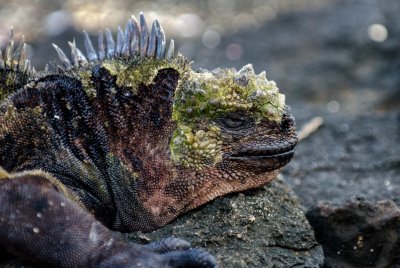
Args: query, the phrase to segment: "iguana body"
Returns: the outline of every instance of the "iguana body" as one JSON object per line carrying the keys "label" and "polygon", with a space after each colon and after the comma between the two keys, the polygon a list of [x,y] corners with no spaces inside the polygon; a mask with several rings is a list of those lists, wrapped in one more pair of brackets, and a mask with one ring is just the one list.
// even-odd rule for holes
{"label": "iguana body", "polygon": [[63,267],[196,267],[212,267],[216,265],[213,257],[204,251],[190,248],[187,242],[179,239],[168,239],[145,246],[125,242],[113,237],[109,228],[120,231],[151,231],[164,225],[179,215],[226,193],[257,187],[275,178],[280,168],[290,161],[297,140],[294,127],[294,121],[284,104],[284,97],[272,82],[267,80],[264,73],[256,75],[249,64],[237,72],[230,70],[217,70],[213,72],[194,72],[184,56],[173,56],[173,41],[166,52],[164,32],[156,20],[150,34],[142,14],[139,25],[134,18],[129,20],[124,34],[119,28],[116,44],[108,30],[104,42],[103,34],[99,35],[99,51],[94,50],[89,38],[85,34],[85,45],[88,59],[71,43],[72,63],[59,48],[55,46],[64,67],[49,67],[41,73],[35,73],[27,62],[22,61],[23,44],[15,51],[10,41],[0,73],[1,99],[0,120],[0,244],[8,251],[36,262]]}

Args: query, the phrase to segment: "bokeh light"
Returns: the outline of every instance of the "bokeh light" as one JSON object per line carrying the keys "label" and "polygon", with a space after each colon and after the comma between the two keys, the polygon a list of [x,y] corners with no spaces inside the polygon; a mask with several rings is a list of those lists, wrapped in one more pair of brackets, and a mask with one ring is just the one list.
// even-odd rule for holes
{"label": "bokeh light", "polygon": [[387,39],[388,35],[388,32],[386,27],[382,24],[373,24],[368,27],[368,34],[371,40],[378,42],[383,42]]}
{"label": "bokeh light", "polygon": [[202,39],[204,46],[208,48],[214,48],[218,46],[220,42],[221,38],[219,33],[210,29],[203,34]]}
{"label": "bokeh light", "polygon": [[243,53],[243,48],[238,44],[235,43],[228,45],[226,49],[226,57],[230,60],[238,60],[242,57]]}
{"label": "bokeh light", "polygon": [[333,100],[327,103],[327,110],[331,113],[337,113],[340,109],[340,105],[337,101]]}

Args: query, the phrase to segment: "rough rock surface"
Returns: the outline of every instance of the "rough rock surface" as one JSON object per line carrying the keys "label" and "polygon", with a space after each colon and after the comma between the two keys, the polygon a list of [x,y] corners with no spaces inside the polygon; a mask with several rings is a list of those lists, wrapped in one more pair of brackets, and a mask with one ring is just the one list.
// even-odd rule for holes
{"label": "rough rock surface", "polygon": [[262,188],[237,194],[233,194],[216,200],[198,210],[188,214],[162,229],[149,234],[136,234],[128,236],[133,240],[140,241],[152,241],[167,236],[177,236],[191,241],[193,246],[206,248],[217,257],[220,267],[322,267],[323,261],[323,254],[321,246],[316,243],[313,232],[293,192],[287,187],[281,178]]}
{"label": "rough rock surface", "polygon": [[357,267],[398,267],[400,260],[399,252],[400,248],[400,234],[399,230],[400,222],[400,208],[393,202],[389,200],[383,200],[373,204],[363,199],[355,199],[355,198],[342,205],[335,205],[327,203],[320,203],[307,212],[307,217],[315,231],[317,240],[323,245],[326,258],[325,267],[346,267],[350,268]]}
{"label": "rough rock surface", "polygon": [[384,199],[392,199],[396,204],[400,204],[400,141],[400,112],[394,112],[377,115],[370,114],[361,116],[322,115],[325,121],[323,126],[314,134],[300,143],[296,148],[296,154],[293,160],[284,171],[288,183],[295,191],[303,205],[308,208],[320,201],[327,201],[337,203],[343,203],[353,195],[362,196],[373,202]]}

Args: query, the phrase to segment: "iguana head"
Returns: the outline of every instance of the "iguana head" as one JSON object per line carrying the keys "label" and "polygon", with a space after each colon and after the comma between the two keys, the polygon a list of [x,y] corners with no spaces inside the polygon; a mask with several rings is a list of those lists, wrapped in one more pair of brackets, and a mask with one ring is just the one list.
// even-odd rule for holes
{"label": "iguana head", "polygon": [[[297,140],[294,119],[285,103],[285,96],[280,93],[274,81],[267,80],[265,72],[255,74],[252,65],[248,64],[237,71],[233,69],[218,69],[211,72],[205,71],[196,72],[191,70],[185,75],[175,91],[173,105],[172,120],[177,124],[169,142],[170,158],[178,172],[188,177],[183,185],[187,185],[188,196],[183,198],[186,207],[193,208],[224,194],[258,187],[270,181],[276,177],[280,168],[286,165],[292,158]],[[178,176],[178,181],[183,178]]]}
{"label": "iguana head", "polygon": [[[259,161],[261,157],[255,158],[253,156],[266,156],[275,154],[272,149],[258,144],[260,140],[262,143],[272,135],[271,128],[263,124],[266,120],[277,125],[286,120],[285,125],[288,120],[282,117],[285,113],[285,96],[278,91],[275,82],[267,80],[265,72],[256,75],[250,63],[237,72],[231,69],[218,69],[212,72],[205,71],[199,72],[191,72],[182,82],[175,94],[172,118],[177,124],[177,128],[171,141],[171,152],[174,163],[200,170],[211,165],[216,165],[222,162],[235,159],[242,162],[248,158],[265,166],[265,169],[272,170],[278,168],[267,161]],[[295,141],[287,147],[289,152],[293,149]]]}
{"label": "iguana head", "polygon": [[[82,62],[82,53],[71,43],[74,67],[62,51],[56,47],[57,52],[68,70],[78,76],[88,97],[100,107],[99,116],[106,127],[110,141],[111,158],[116,157],[133,176],[135,191],[146,216],[139,224],[142,230],[145,222],[149,230],[163,225],[182,213],[224,194],[258,187],[274,179],[281,168],[291,160],[297,140],[294,119],[285,103],[285,96],[279,92],[275,82],[268,80],[264,71],[256,75],[250,63],[238,71],[231,69],[219,69],[212,71],[197,71],[192,69],[188,60],[180,54],[173,56],[173,41],[166,52],[164,32],[158,22],[153,23],[153,28],[147,42],[142,41],[144,35],[148,35],[147,27],[141,14],[141,26],[134,20],[129,21],[124,35],[119,29],[117,45],[107,34],[107,52],[102,43],[104,37],[99,38],[99,48],[104,50],[96,54],[86,34],[85,41],[89,62]],[[111,105],[110,111],[106,111],[103,105]],[[120,189],[128,186],[120,185]]]}
{"label": "iguana head", "polygon": [[[279,170],[291,160],[297,140],[294,119],[285,103],[285,96],[279,92],[275,82],[267,80],[265,72],[256,75],[251,64],[247,65],[238,70],[230,69],[218,69],[214,71],[196,71],[190,68],[183,56],[179,55],[174,60],[157,62],[157,68],[143,69],[146,64],[136,67],[142,70],[143,77],[152,77],[144,82],[144,89],[137,91],[137,95],[146,94],[148,98],[155,94],[149,107],[140,109],[148,111],[141,119],[154,117],[166,119],[164,123],[157,122],[157,128],[149,118],[143,121],[152,123],[135,127],[141,137],[135,138],[141,142],[135,154],[148,167],[138,175],[143,182],[143,190],[138,192],[145,208],[158,228],[185,211],[199,206],[219,196],[232,192],[236,192],[261,186],[274,179],[278,174]],[[144,136],[153,138],[143,143]],[[153,75],[147,75],[150,69]],[[160,99],[159,95],[168,97]]]}

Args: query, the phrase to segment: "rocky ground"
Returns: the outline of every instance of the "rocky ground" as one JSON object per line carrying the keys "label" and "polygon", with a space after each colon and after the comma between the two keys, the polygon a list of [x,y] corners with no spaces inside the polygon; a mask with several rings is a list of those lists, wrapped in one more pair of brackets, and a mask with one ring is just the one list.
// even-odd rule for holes
{"label": "rocky ground", "polygon": [[220,198],[193,212],[186,215],[164,228],[149,234],[138,233],[127,236],[134,241],[144,242],[153,241],[168,236],[179,236],[191,241],[193,246],[206,248],[215,255],[221,267],[318,267],[322,266],[324,259],[322,248],[315,240],[313,230],[306,219],[298,201],[291,190],[287,188],[281,177],[274,182],[260,189],[230,195],[225,198]]}
{"label": "rocky ground", "polygon": [[[132,239],[146,242],[157,237],[172,235],[185,237],[195,245],[207,248],[216,255],[222,267],[321,267],[325,258],[325,267],[396,267],[400,264],[399,243],[400,165],[400,22],[398,16],[400,6],[397,0],[331,0],[310,8],[286,12],[265,23],[260,28],[223,35],[220,44],[212,50],[205,48],[200,39],[191,44],[196,67],[211,68],[233,66],[237,68],[249,62],[254,64],[256,71],[266,70],[268,77],[274,80],[285,94],[300,128],[317,115],[325,120],[320,128],[299,143],[294,160],[283,170],[283,178],[290,191],[281,180],[261,189],[221,198],[187,215],[155,233],[131,235]],[[244,54],[237,60],[227,59],[226,50],[232,44],[241,48]],[[387,32],[387,38],[378,42],[371,29],[373,24],[380,24]],[[306,212],[317,239],[323,245],[325,257],[314,239],[314,234],[302,212]],[[298,196],[299,204],[292,191]]]}

